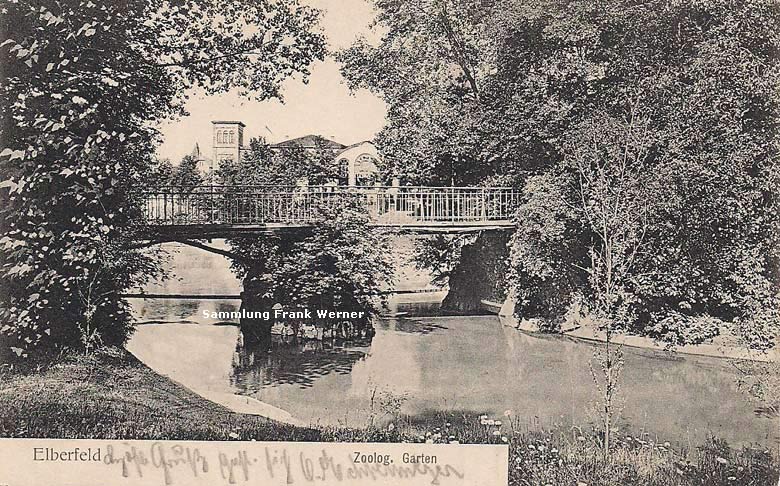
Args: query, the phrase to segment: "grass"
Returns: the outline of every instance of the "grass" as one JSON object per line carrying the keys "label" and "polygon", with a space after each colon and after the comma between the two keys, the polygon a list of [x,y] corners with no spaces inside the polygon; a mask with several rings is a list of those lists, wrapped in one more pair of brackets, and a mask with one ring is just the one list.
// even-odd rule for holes
{"label": "grass", "polygon": [[[306,428],[282,424],[260,417],[234,413],[223,407],[210,402],[154,372],[124,350],[108,349],[90,356],[67,356],[43,369],[0,371],[0,437],[126,439],[313,441],[476,443],[508,443],[510,450],[509,478],[512,485],[534,486],[631,485],[662,486],[707,485],[773,486],[777,484],[778,462],[768,451],[751,449],[733,450],[725,443],[714,439],[702,444],[696,454],[675,452],[666,445],[630,436],[618,437],[609,458],[602,453],[598,438],[573,430],[520,430],[521,417],[471,417],[454,414],[431,414],[422,424],[399,420],[391,427],[341,428]],[[695,464],[687,459],[696,456]]]}

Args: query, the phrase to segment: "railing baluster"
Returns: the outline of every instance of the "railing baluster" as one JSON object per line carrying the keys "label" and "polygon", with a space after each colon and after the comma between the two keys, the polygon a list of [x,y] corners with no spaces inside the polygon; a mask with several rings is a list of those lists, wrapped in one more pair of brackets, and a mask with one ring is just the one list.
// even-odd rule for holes
{"label": "railing baluster", "polygon": [[404,226],[410,218],[418,223],[480,224],[493,221],[506,224],[512,221],[520,196],[513,188],[375,186],[365,187],[305,186],[283,187],[259,186],[208,186],[192,188],[176,187],[164,187],[146,192],[142,208],[145,219],[151,225],[226,224],[307,224],[313,222],[318,207],[331,208],[355,198],[368,213],[371,221],[376,224],[385,219]]}

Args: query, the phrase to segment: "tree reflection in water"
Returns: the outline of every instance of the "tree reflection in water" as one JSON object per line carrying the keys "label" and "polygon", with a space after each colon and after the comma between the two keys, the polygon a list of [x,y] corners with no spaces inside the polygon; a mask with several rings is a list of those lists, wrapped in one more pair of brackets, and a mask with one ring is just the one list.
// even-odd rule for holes
{"label": "tree reflection in water", "polygon": [[269,385],[289,384],[296,385],[300,388],[310,388],[316,379],[331,374],[349,374],[354,364],[368,353],[373,336],[364,337],[347,340],[302,340],[274,335],[267,339],[256,342],[246,340],[240,335],[234,355],[231,376],[231,384],[243,393],[255,392]]}

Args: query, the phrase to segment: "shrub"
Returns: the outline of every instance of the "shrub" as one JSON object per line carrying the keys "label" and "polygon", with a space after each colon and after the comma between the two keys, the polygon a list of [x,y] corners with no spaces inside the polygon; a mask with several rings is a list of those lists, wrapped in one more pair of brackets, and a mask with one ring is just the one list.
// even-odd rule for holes
{"label": "shrub", "polygon": [[668,343],[672,345],[677,345],[700,344],[718,335],[721,327],[723,323],[720,319],[707,315],[694,316],[686,315],[676,311],[670,311],[665,316],[658,319],[652,324],[646,327],[645,330],[650,336]]}

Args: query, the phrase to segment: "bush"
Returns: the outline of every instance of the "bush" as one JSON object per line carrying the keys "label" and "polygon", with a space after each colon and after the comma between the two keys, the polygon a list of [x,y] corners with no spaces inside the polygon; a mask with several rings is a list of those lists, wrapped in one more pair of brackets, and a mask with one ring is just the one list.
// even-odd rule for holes
{"label": "bush", "polygon": [[760,486],[776,484],[778,469],[769,451],[746,448],[741,451],[732,450],[725,441],[714,438],[710,438],[703,446],[699,447],[699,459],[696,465],[682,463],[678,466],[682,476],[687,480],[687,484],[714,486],[729,486],[733,485],[748,486]]}
{"label": "bush", "polygon": [[679,345],[700,344],[718,335],[723,324],[721,320],[708,315],[692,316],[683,314],[676,311],[669,311],[666,316],[658,319],[652,324],[646,327],[645,330],[650,336],[668,343],[672,345]]}
{"label": "bush", "polygon": [[310,232],[302,233],[292,238],[268,237],[246,237],[228,240],[232,249],[252,264],[234,262],[233,267],[244,280],[245,297],[266,310],[277,303],[288,309],[327,309],[364,312],[365,318],[358,324],[365,325],[381,308],[380,289],[392,279],[391,254],[386,236],[368,226],[368,214],[356,198],[345,197],[313,209],[317,213]]}
{"label": "bush", "polygon": [[778,334],[777,330],[780,329],[780,312],[776,309],[767,309],[759,312],[737,321],[737,333],[747,346],[754,350],[764,351],[774,347],[777,343]]}

